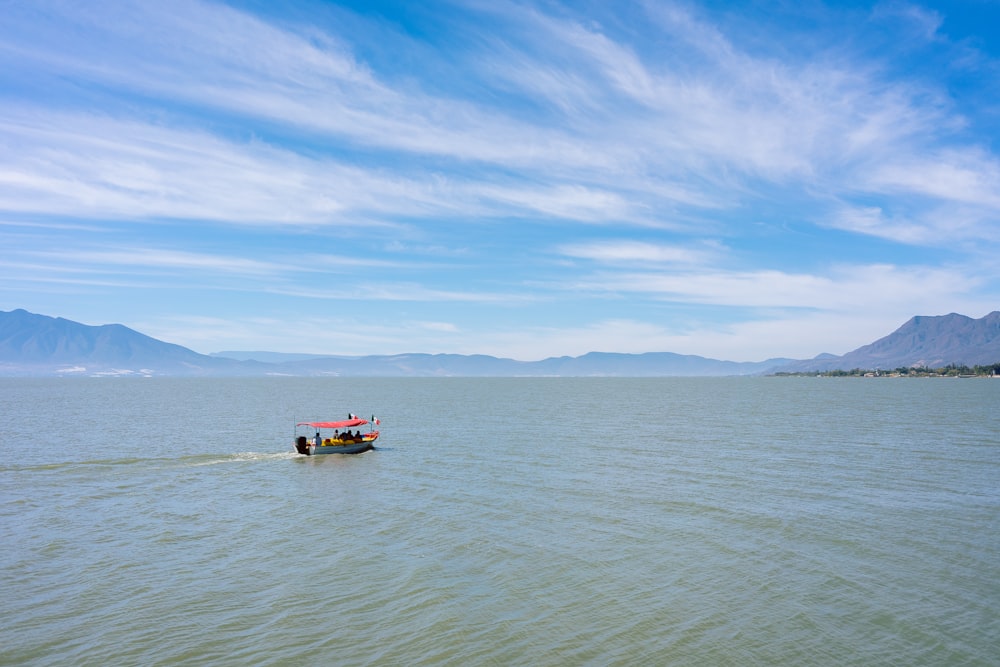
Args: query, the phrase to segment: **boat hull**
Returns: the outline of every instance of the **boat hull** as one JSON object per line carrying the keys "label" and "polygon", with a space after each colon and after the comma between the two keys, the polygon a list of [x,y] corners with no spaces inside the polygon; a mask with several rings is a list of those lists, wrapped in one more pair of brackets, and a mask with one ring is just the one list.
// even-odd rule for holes
{"label": "boat hull", "polygon": [[295,449],[299,454],[310,456],[332,454],[355,454],[374,449],[374,443],[380,434],[376,431],[364,434],[360,441],[345,441],[326,439],[318,446],[301,435],[295,442]]}

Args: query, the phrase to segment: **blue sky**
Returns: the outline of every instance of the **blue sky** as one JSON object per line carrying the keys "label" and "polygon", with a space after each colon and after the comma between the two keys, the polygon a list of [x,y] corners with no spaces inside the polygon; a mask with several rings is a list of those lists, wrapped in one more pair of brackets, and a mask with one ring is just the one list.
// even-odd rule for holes
{"label": "blue sky", "polygon": [[118,323],[198,351],[261,350],[352,355],[412,352],[482,353],[525,360],[598,351],[667,351],[739,361],[845,353],[893,331],[912,316],[960,313],[979,318],[1000,305],[1000,2],[983,0],[956,2],[460,2],[137,2],[5,1],[0,43],[0,311],[18,308],[92,324]]}

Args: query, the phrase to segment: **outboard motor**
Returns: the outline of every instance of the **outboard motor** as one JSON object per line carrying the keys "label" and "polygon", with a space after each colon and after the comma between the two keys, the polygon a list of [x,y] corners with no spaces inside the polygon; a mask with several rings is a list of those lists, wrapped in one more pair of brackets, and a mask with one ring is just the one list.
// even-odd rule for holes
{"label": "outboard motor", "polygon": [[305,436],[298,436],[295,443],[296,450],[301,454],[306,455],[310,455],[308,440]]}

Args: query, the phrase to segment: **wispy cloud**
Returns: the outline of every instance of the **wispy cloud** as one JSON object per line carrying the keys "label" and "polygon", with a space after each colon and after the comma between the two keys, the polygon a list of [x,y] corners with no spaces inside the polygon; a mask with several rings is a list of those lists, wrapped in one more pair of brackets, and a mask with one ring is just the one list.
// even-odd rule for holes
{"label": "wispy cloud", "polygon": [[347,303],[376,301],[432,303],[522,304],[537,300],[537,297],[522,293],[493,293],[481,290],[457,290],[437,289],[415,283],[400,283],[387,281],[377,282],[362,280],[352,282],[348,285],[340,285],[325,287],[313,287],[300,285],[272,286],[265,288],[268,293]]}
{"label": "wispy cloud", "polygon": [[[932,197],[955,197],[954,182],[971,197],[988,198],[993,178],[973,180],[975,163],[948,160],[916,177],[889,156],[914,152],[952,123],[942,104],[927,104],[928,89],[903,82],[888,83],[840,54],[794,63],[744,52],[703,19],[673,5],[651,8],[650,18],[663,32],[664,46],[621,44],[600,29],[535,11],[522,12],[520,38],[475,54],[473,68],[502,75],[515,89],[496,87],[507,98],[551,93],[561,113],[554,117],[519,115],[485,100],[445,97],[383,77],[357,59],[348,40],[310,28],[280,28],[226,6],[186,1],[183,9],[139,3],[120,6],[116,22],[94,21],[95,12],[59,9],[91,39],[71,41],[55,51],[20,41],[18,54],[54,71],[68,71],[93,84],[161,100],[160,125],[135,117],[136,105],[122,105],[101,115],[10,108],[0,134],[20,150],[0,167],[0,204],[29,212],[41,202],[58,213],[90,208],[96,215],[150,215],[241,221],[337,222],[386,220],[403,215],[552,215],[572,220],[646,224],[669,202],[688,207],[714,207],[737,192],[765,194],[764,179],[800,181],[817,190],[840,190],[858,169],[867,173],[866,190],[877,195],[913,187]],[[271,145],[280,138],[242,140],[187,127],[191,111],[202,108],[269,122],[265,135],[290,126],[337,143],[340,155],[320,158]],[[359,151],[400,152],[400,166],[363,167]],[[416,157],[437,161],[428,178],[409,167]],[[479,164],[471,172],[452,160]],[[93,38],[108,46],[95,51]],[[142,54],[118,59],[116,53]]]}
{"label": "wispy cloud", "polygon": [[[78,4],[43,1],[6,6],[0,42],[0,210],[8,299],[17,299],[22,287],[77,275],[101,284],[144,284],[159,276],[196,276],[225,293],[242,290],[301,303],[420,304],[434,313],[377,312],[402,338],[431,345],[434,332],[451,346],[458,331],[509,349],[550,339],[594,344],[602,335],[663,348],[684,338],[647,311],[643,322],[613,315],[557,326],[538,303],[587,311],[586,296],[666,309],[677,304],[716,313],[689,329],[708,341],[712,322],[730,322],[721,342],[767,331],[775,321],[813,332],[858,312],[868,322],[895,305],[911,314],[931,304],[961,303],[974,307],[995,300],[997,278],[983,258],[995,253],[1000,213],[1000,171],[992,120],[981,117],[983,84],[947,78],[969,62],[970,43],[955,44],[945,32],[947,13],[904,3],[880,3],[874,9],[802,4],[759,16],[692,3],[662,2],[616,7],[498,2],[425,7],[436,29],[422,33],[388,15],[325,4],[306,15],[195,0],[164,4],[123,0]],[[973,54],[978,71],[996,71],[986,52]],[[366,339],[383,343],[393,336],[388,325]],[[489,325],[491,305],[507,312]],[[937,261],[926,250],[945,247]],[[976,87],[958,95],[952,85]]]}
{"label": "wispy cloud", "polygon": [[886,239],[894,242],[906,244],[959,248],[972,255],[990,255],[989,248],[1000,239],[1000,227],[996,224],[997,214],[983,207],[958,204],[950,205],[939,203],[922,207],[916,205],[904,207],[902,211],[886,211],[877,206],[867,207],[846,207],[833,213],[826,223],[835,228]]}
{"label": "wispy cloud", "polygon": [[929,154],[924,154],[906,163],[892,162],[880,165],[871,175],[871,186],[887,191],[902,191],[938,200],[976,205],[986,208],[995,214],[1000,212],[1000,160],[979,150],[958,150],[948,149]]}
{"label": "wispy cloud", "polygon": [[685,266],[694,265],[704,265],[717,258],[721,249],[715,244],[706,244],[701,247],[684,247],[630,240],[615,239],[563,245],[556,249],[559,253],[570,257],[593,260],[601,263],[625,265],[644,264],[664,264]]}
{"label": "wispy cloud", "polygon": [[64,262],[71,258],[75,263],[90,264],[106,268],[116,266],[125,267],[163,268],[182,270],[197,270],[224,273],[266,275],[288,270],[279,264],[237,257],[144,248],[123,248],[110,251],[37,251],[35,255],[59,262]]}
{"label": "wispy cloud", "polygon": [[165,128],[135,121],[101,117],[23,112],[22,119],[0,123],[0,140],[15,148],[0,160],[0,206],[9,211],[94,217],[139,218],[169,218],[277,224],[292,223],[355,224],[359,215],[369,227],[375,219],[431,208],[448,210],[432,193],[432,185],[418,183],[403,177],[387,178],[374,172],[328,160],[307,157],[255,142],[240,144],[199,131]]}
{"label": "wispy cloud", "polygon": [[[585,289],[595,292],[639,293],[675,302],[722,305],[740,307],[821,309],[844,313],[854,310],[876,311],[895,303],[913,303],[919,299],[942,301],[972,289],[979,281],[956,269],[928,267],[900,267],[889,265],[843,265],[835,268],[828,273],[794,273],[772,270],[742,272],[702,270],[698,272],[636,272],[602,273],[572,284],[572,289]],[[872,292],[871,285],[879,285],[879,290]]]}

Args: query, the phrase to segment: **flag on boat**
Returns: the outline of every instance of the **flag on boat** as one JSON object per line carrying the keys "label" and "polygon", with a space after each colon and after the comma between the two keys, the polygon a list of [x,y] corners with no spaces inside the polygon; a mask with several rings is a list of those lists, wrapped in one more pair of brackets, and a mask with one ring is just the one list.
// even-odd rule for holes
{"label": "flag on boat", "polygon": [[376,425],[378,425],[380,424],[380,420],[376,417],[373,414],[371,420],[371,422]]}

